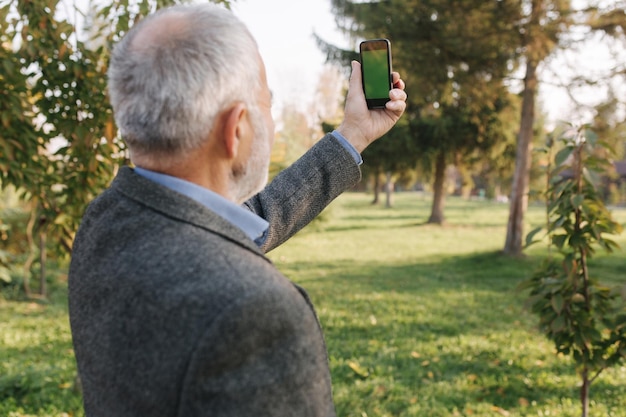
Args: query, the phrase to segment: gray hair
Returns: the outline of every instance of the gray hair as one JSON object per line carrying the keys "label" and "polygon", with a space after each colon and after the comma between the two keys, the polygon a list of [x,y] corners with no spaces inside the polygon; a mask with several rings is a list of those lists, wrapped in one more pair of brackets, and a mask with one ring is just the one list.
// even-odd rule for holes
{"label": "gray hair", "polygon": [[[260,61],[257,44],[244,24],[228,10],[213,4],[178,5],[161,10],[138,23],[117,45],[113,51],[108,72],[109,84],[109,93],[117,124],[132,153],[148,155],[181,155],[199,147],[207,138],[217,115],[226,106],[239,100],[253,108],[256,94],[260,89]],[[157,35],[158,41],[137,45],[133,42],[141,32],[155,25],[158,31],[168,31],[167,27],[159,26],[158,18],[172,13],[181,15],[184,25],[166,37]]]}

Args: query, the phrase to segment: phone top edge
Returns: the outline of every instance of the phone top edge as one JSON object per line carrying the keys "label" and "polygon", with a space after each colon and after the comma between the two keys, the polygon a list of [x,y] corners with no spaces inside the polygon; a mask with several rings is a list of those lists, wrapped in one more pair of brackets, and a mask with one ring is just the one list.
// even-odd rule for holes
{"label": "phone top edge", "polygon": [[376,50],[377,49],[386,49],[390,51],[391,49],[391,42],[386,39],[371,39],[373,40],[368,40],[360,42],[359,47],[359,52],[363,52],[364,48],[366,48],[369,46],[377,46]]}
{"label": "phone top edge", "polygon": [[386,42],[390,44],[391,44],[390,40],[386,38],[377,38],[373,39],[367,39],[360,42],[360,44],[371,42]]}

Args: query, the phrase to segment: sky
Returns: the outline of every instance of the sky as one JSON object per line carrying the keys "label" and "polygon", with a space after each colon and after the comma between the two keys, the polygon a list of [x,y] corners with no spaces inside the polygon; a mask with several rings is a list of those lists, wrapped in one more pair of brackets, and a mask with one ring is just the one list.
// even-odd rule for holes
{"label": "sky", "polygon": [[[260,51],[266,65],[268,82],[273,93],[275,105],[279,107],[286,102],[291,103],[310,103],[326,59],[317,46],[313,37],[313,32],[328,42],[344,48],[350,47],[347,37],[337,30],[334,16],[331,12],[330,0],[236,0],[232,5],[233,12],[246,24],[258,43]],[[561,120],[567,120],[577,123],[591,122],[591,114],[584,110],[577,110],[563,88],[555,85],[566,81],[573,72],[568,66],[583,70],[592,77],[601,72],[609,53],[600,39],[578,51],[571,50],[558,54],[543,66],[542,80],[548,81],[541,84],[539,100],[551,123]],[[574,93],[577,99],[588,104],[594,104],[600,91],[607,92],[599,87],[594,90],[581,90]],[[625,96],[624,86],[613,86],[618,90]],[[622,50],[622,56],[626,55]]]}
{"label": "sky", "polygon": [[311,101],[325,64],[325,56],[316,45],[314,33],[327,42],[344,48],[348,46],[347,38],[337,30],[329,0],[236,0],[230,8],[246,25],[256,40],[265,63],[269,85],[274,97],[275,108],[285,103],[301,103],[307,106]]}
{"label": "sky", "polygon": [[[269,85],[274,97],[274,115],[278,116],[281,106],[299,104],[301,109],[309,108],[325,64],[325,57],[315,43],[314,33],[327,42],[346,49],[357,46],[350,45],[347,37],[338,30],[331,9],[330,0],[234,0],[230,8],[247,26],[256,40],[265,63]],[[547,112],[549,121],[566,120],[583,123],[590,121],[590,112],[582,110],[576,110],[564,89],[555,85],[565,83],[574,71],[567,67],[575,67],[577,72],[583,70],[592,78],[606,69],[609,52],[602,39],[592,39],[580,51],[568,50],[554,56],[541,70],[540,76],[542,81],[539,100],[543,110]],[[592,104],[597,100],[598,92],[606,93],[608,87],[614,90],[626,101],[626,88],[623,84],[579,90],[573,93],[578,100]],[[86,8],[89,0],[74,0],[69,2]],[[626,48],[622,47],[618,61],[626,62]]]}
{"label": "sky", "polygon": [[[314,33],[329,43],[345,48],[347,44],[346,37],[338,32],[331,9],[330,0],[232,0],[231,9],[246,25],[258,43],[261,55],[265,61],[268,81],[274,97],[274,115],[283,103],[295,103],[301,101],[304,107],[310,104],[325,63],[325,57],[315,43]],[[82,24],[81,13],[73,12],[75,6],[85,14],[93,2],[97,4],[99,0],[61,0],[59,11],[61,19],[68,15],[70,21],[77,20]]]}

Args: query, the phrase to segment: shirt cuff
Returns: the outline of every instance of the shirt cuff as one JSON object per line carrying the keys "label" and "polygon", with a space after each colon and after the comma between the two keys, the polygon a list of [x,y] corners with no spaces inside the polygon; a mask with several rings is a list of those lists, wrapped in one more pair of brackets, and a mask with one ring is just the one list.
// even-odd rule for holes
{"label": "shirt cuff", "polygon": [[359,167],[363,162],[362,158],[359,152],[355,149],[353,145],[351,145],[345,137],[336,130],[330,133],[335,137],[338,141],[352,156]]}

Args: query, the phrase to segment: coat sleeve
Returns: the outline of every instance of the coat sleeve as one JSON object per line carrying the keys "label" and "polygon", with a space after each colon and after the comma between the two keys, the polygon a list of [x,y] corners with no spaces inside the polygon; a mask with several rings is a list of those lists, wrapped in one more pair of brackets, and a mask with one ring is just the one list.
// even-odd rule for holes
{"label": "coat sleeve", "polygon": [[361,178],[360,169],[352,156],[331,134],[327,134],[297,161],[278,175],[263,191],[244,203],[246,207],[268,221],[270,225],[266,239],[262,247],[264,251],[268,252],[283,243],[311,221],[340,194],[358,183]]}
{"label": "coat sleeve", "polygon": [[242,416],[293,417],[334,417],[328,361],[320,328],[314,313],[293,284],[277,287],[265,288],[233,303],[214,320],[198,343],[188,365],[182,390],[178,416],[193,417],[206,416],[237,417]]}

